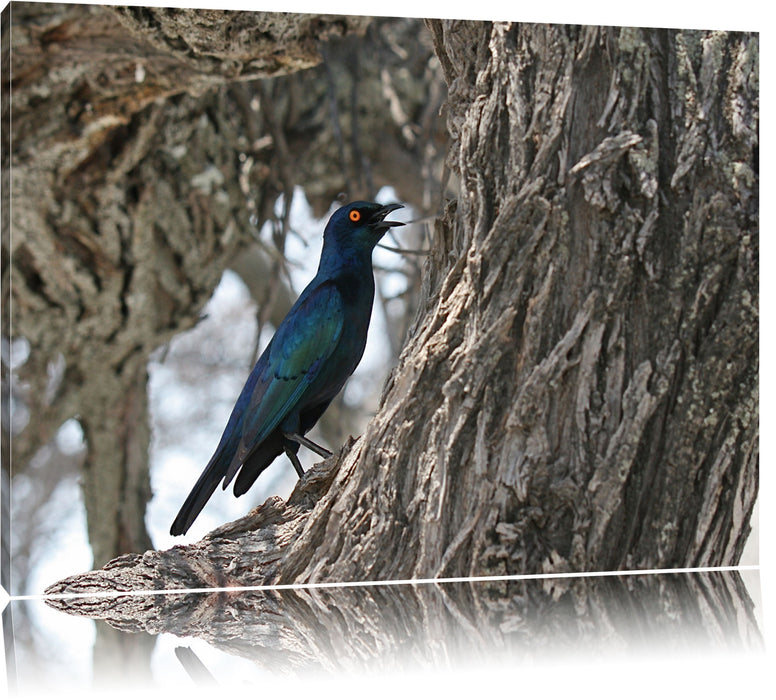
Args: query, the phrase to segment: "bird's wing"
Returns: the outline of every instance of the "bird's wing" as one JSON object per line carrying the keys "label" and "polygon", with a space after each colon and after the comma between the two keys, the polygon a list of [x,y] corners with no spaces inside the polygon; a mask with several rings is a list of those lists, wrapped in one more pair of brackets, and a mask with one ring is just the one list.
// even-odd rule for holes
{"label": "bird's wing", "polygon": [[240,445],[227,471],[224,486],[228,484],[248,455],[280,425],[318,375],[322,367],[337,345],[342,334],[345,316],[342,298],[334,284],[328,283],[316,288],[281,324],[272,341],[266,367],[259,378],[244,416]]}

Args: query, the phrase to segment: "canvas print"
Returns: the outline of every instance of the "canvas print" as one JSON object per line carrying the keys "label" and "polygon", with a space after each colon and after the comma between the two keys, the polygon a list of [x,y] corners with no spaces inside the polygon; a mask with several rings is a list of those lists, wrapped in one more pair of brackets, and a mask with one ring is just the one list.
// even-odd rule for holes
{"label": "canvas print", "polygon": [[[718,570],[758,563],[759,397],[759,34],[751,30],[614,26],[185,8],[13,2],[2,11],[3,235],[2,246],[3,588],[13,597],[4,614],[7,668],[14,688],[56,687],[73,667],[96,682],[211,681],[267,672],[391,670],[462,660],[530,657],[536,648],[632,649],[645,639],[755,648],[761,644],[756,572]],[[43,663],[41,650],[59,635],[81,640],[61,665]]]}

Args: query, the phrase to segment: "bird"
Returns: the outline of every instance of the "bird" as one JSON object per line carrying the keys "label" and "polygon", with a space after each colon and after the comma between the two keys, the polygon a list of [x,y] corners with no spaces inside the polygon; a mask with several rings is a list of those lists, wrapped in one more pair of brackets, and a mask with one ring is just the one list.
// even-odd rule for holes
{"label": "bird", "polygon": [[278,327],[250,373],[232,411],[216,449],[179,511],[169,531],[172,536],[185,535],[222,480],[224,490],[234,478],[234,496],[243,495],[268,466],[284,452],[301,478],[305,474],[296,453],[302,445],[326,459],[333,453],[304,436],[316,423],[358,365],[364,352],[375,292],[372,252],[387,230],[405,224],[384,218],[404,205],[357,201],[340,207],[331,216],[324,230],[322,251],[316,275],[302,292]]}

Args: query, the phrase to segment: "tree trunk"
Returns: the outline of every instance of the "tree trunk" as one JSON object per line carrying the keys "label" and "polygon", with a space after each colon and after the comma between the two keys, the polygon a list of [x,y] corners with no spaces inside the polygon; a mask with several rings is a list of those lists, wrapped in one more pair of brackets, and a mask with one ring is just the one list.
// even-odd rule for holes
{"label": "tree trunk", "polygon": [[428,22],[449,87],[447,122],[452,139],[447,161],[461,179],[461,193],[437,222],[418,316],[366,433],[303,478],[287,503],[274,498],[245,518],[219,529],[194,545],[121,558],[107,570],[57,584],[50,592],[65,592],[88,585],[148,588],[355,580],[724,565],[736,564],[747,536],[758,484],[758,43],[756,34],[444,21]]}
{"label": "tree trunk", "polygon": [[[345,515],[325,552],[349,552],[330,560],[331,575],[393,576],[390,554],[411,542],[396,575],[440,575],[734,564],[741,554],[756,493],[758,456],[757,379],[757,37],[677,31],[441,23],[430,24],[450,88],[448,124],[454,140],[450,153],[463,182],[460,200],[440,224],[428,303],[387,389],[380,417],[365,435],[358,468],[337,500],[353,495],[370,504],[394,485],[396,494],[373,516],[371,529],[355,541],[356,508],[333,505]],[[399,521],[404,542],[380,535]]]}

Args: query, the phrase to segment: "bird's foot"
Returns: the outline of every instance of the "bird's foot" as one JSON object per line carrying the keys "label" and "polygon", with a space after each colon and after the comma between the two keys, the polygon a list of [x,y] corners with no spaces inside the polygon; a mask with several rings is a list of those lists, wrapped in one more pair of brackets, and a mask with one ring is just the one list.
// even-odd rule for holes
{"label": "bird's foot", "polygon": [[304,470],[295,452],[286,446],[284,449],[287,456],[292,463],[297,473],[300,480],[304,474]]}
{"label": "bird's foot", "polygon": [[287,439],[294,441],[316,453],[325,459],[332,456],[332,452],[321,446],[309,439],[297,433],[283,433]]}

